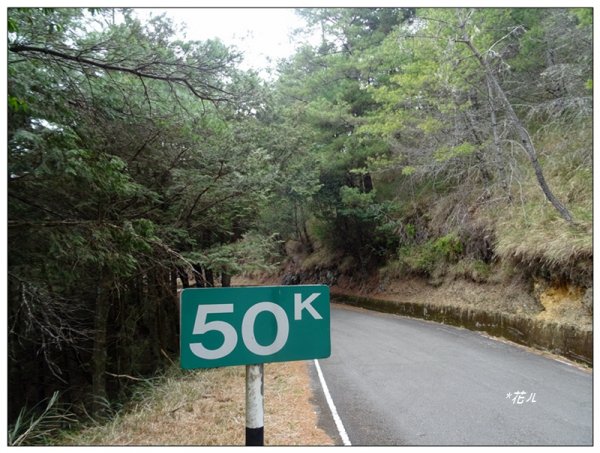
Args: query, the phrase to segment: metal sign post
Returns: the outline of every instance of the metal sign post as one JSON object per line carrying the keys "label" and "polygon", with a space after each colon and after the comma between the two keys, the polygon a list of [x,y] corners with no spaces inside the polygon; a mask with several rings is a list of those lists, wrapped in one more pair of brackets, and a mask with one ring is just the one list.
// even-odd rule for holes
{"label": "metal sign post", "polygon": [[264,446],[264,364],[257,364],[255,365],[246,365],[246,446]]}

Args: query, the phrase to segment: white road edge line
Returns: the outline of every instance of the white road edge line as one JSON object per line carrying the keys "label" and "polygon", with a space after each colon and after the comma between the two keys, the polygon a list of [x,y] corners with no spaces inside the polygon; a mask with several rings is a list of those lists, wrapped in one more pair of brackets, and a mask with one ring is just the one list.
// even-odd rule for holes
{"label": "white road edge line", "polygon": [[343,443],[346,446],[352,446],[347,433],[340,418],[332,398],[329,391],[323,374],[317,359],[314,359],[315,366],[330,410]]}

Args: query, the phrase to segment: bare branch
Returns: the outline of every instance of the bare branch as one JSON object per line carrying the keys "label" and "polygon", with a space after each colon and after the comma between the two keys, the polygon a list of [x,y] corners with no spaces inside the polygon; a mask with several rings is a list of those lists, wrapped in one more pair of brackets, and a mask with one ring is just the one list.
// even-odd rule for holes
{"label": "bare branch", "polygon": [[121,66],[83,57],[79,55],[73,55],[66,52],[58,51],[53,49],[19,44],[9,46],[10,51],[16,53],[29,53],[50,55],[64,60],[99,68],[108,71],[113,71],[131,74],[141,78],[151,79],[183,85],[197,98],[214,102],[221,101],[229,101],[232,94],[222,89],[207,83],[202,83],[205,89],[211,90],[226,95],[226,97],[215,96],[208,92],[201,92],[187,78],[170,74],[160,74],[142,71],[137,68],[133,68]]}
{"label": "bare branch", "polygon": [[224,162],[225,161],[221,161],[219,170],[217,174],[213,179],[212,183],[206,186],[197,196],[195,200],[186,217],[186,221],[190,218],[198,203],[201,197],[209,190],[214,187],[214,184],[223,176]]}

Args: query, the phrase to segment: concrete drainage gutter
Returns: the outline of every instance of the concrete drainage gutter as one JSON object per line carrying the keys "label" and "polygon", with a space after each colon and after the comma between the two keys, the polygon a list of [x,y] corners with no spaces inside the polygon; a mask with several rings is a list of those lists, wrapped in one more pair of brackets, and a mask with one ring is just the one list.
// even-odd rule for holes
{"label": "concrete drainage gutter", "polygon": [[403,302],[389,301],[364,297],[332,293],[331,297],[333,301],[344,304],[373,310],[381,312],[390,313],[423,319],[485,332],[493,336],[505,338],[516,343],[551,352],[591,367],[593,363],[593,332],[589,330],[583,330],[571,325],[564,325],[535,319],[513,314],[509,314],[479,310],[470,307],[440,306]]}

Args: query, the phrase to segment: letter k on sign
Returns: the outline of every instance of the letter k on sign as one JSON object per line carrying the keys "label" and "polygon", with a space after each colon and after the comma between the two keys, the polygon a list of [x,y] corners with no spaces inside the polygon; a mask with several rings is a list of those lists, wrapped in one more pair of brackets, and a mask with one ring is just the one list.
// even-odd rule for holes
{"label": "letter k on sign", "polygon": [[294,295],[294,320],[302,320],[302,311],[305,309],[310,313],[313,318],[319,320],[323,318],[321,316],[311,304],[316,298],[320,296],[320,293],[315,293],[311,294],[308,298],[302,301],[302,294],[296,293]]}

